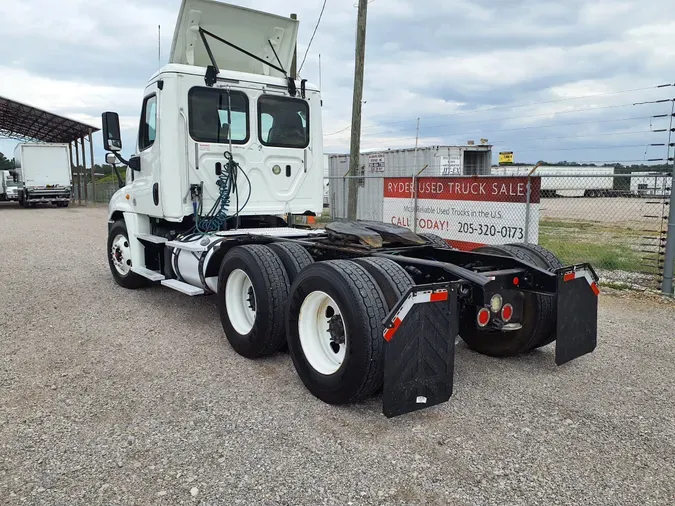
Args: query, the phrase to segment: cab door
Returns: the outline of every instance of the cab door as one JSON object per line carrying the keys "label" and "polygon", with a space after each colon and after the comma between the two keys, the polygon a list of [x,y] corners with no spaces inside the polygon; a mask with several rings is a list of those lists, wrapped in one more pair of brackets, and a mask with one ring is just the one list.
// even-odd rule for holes
{"label": "cab door", "polygon": [[140,121],[136,156],[140,159],[140,170],[131,172],[132,179],[130,193],[135,211],[141,214],[158,217],[163,216],[162,205],[160,198],[161,193],[159,188],[160,174],[160,145],[158,141],[159,109],[158,94],[154,91],[144,97]]}
{"label": "cab door", "polygon": [[258,99],[257,104],[259,140],[263,147],[267,190],[272,198],[281,202],[294,200],[307,174],[312,167],[313,157],[310,152],[309,125],[309,106],[306,100],[270,94],[263,94]]}

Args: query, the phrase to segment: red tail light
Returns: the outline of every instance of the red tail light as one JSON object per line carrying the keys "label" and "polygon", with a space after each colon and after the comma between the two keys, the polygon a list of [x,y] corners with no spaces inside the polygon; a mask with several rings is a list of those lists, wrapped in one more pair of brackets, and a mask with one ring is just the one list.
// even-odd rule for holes
{"label": "red tail light", "polygon": [[478,313],[477,316],[477,322],[480,327],[484,327],[489,323],[490,319],[490,311],[486,308],[481,308]]}
{"label": "red tail light", "polygon": [[501,314],[502,320],[505,322],[509,322],[513,316],[513,308],[511,304],[505,304],[502,309]]}

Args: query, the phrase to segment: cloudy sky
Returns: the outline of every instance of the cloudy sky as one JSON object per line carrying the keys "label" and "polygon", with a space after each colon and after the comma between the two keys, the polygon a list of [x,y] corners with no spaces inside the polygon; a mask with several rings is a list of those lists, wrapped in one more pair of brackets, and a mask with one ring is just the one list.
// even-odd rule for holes
{"label": "cloudy sky", "polygon": [[[654,115],[670,113],[671,103],[637,105],[633,103],[675,98],[675,87],[655,89],[658,84],[675,83],[675,11],[670,0],[557,0],[372,0],[369,5],[362,149],[415,147],[416,121],[420,117],[420,145],[459,144],[486,137],[497,151],[513,150],[517,161],[557,160],[609,162],[663,158],[666,148],[646,146],[667,141],[666,134],[651,131],[667,127],[666,119],[650,119]],[[102,110],[119,111],[124,128],[125,154],[132,149],[145,80],[157,69],[157,24],[162,25],[162,63],[166,62],[180,0],[59,0],[6,0],[0,3],[3,39],[0,51],[0,95],[99,126]],[[318,54],[322,62],[323,114],[326,152],[348,152],[357,0],[328,0],[323,18],[301,75],[313,82],[319,81]],[[321,0],[298,0],[292,4],[275,0],[231,0],[237,4],[283,15],[296,11],[300,19],[299,52],[303,56],[321,8]],[[0,150],[10,155],[14,142],[0,139]],[[98,137],[95,142],[98,161],[103,160]]]}

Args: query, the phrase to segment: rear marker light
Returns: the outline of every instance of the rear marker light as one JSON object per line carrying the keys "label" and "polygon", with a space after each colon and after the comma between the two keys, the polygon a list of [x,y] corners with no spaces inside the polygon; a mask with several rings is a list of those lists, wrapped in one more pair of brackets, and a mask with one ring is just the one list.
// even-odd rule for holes
{"label": "rear marker light", "polygon": [[490,306],[493,312],[495,313],[499,313],[499,312],[502,308],[503,300],[501,296],[502,295],[496,294],[494,295],[493,295],[490,301]]}
{"label": "rear marker light", "polygon": [[477,316],[477,322],[480,327],[484,327],[489,323],[490,319],[490,311],[486,308],[481,308],[478,313]]}
{"label": "rear marker light", "polygon": [[513,308],[510,304],[506,304],[502,309],[501,314],[502,320],[505,322],[509,322],[513,316]]}
{"label": "rear marker light", "polygon": [[518,277],[514,277],[513,280],[513,284],[517,286],[517,284],[518,286],[520,281]]}

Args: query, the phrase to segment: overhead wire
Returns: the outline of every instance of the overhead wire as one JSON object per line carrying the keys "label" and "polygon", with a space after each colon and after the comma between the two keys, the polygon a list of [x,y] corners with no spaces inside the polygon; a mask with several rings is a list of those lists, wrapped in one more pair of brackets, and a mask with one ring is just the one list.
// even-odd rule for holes
{"label": "overhead wire", "polygon": [[[507,121],[543,117],[557,116],[562,115],[573,114],[592,111],[599,111],[632,107],[645,104],[626,103],[599,107],[582,108],[567,110],[557,111],[527,115],[514,116],[498,118],[492,118],[462,122],[445,123],[433,125],[420,126],[420,130],[425,130],[447,126],[463,125],[502,121]],[[369,132],[362,136],[375,135],[379,135],[389,133],[400,133],[400,129],[392,130],[380,130],[373,132]],[[327,140],[349,139],[349,136],[336,137]],[[654,116],[648,116],[649,119]],[[417,128],[415,124],[415,129]]]}
{"label": "overhead wire", "polygon": [[[420,119],[427,119],[445,117],[452,117],[498,110],[511,109],[571,101],[606,96],[650,90],[660,89],[675,86],[675,83],[671,84],[665,84],[652,86],[641,88],[637,88],[594,94],[544,101],[516,104],[505,106],[497,106],[481,109],[475,109],[467,111],[422,117]],[[412,119],[388,122],[379,122],[380,125],[391,125],[405,123],[416,122],[418,118],[410,118]],[[339,130],[324,135],[324,137],[338,134],[351,129],[351,124]],[[379,125],[374,125],[369,127],[363,127],[361,131],[379,127]]]}
{"label": "overhead wire", "polygon": [[[446,133],[440,134],[445,138],[457,137],[463,135],[469,135],[477,133],[483,134],[488,133],[516,131],[534,129],[539,129],[586,125],[590,124],[607,123],[611,123],[625,121],[633,121],[643,119],[649,119],[650,116],[642,117],[618,118],[617,119],[599,120],[569,123],[565,123],[549,125],[534,125],[523,127],[483,130],[478,132],[470,131]],[[406,140],[413,140],[417,137],[397,137],[392,139],[369,142],[366,140],[362,140],[363,145],[381,145]]]}
{"label": "overhead wire", "polygon": [[298,74],[300,73],[303,67],[307,57],[313,41],[316,34],[321,21],[326,6],[327,0],[324,0],[322,8],[320,12],[319,17],[316,24],[312,35],[309,42],[304,56],[301,64],[298,70]]}

